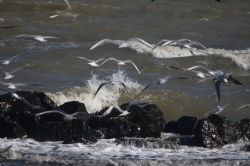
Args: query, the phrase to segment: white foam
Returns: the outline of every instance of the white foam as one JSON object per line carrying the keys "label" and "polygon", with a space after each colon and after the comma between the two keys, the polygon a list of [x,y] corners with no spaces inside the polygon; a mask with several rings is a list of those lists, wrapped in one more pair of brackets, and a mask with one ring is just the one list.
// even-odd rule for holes
{"label": "white foam", "polygon": [[139,148],[132,145],[126,145],[128,146],[117,144],[115,143],[115,139],[99,139],[96,143],[90,144],[83,144],[79,143],[71,144],[62,144],[59,142],[38,142],[32,139],[0,139],[0,148],[5,148],[11,146],[8,154],[4,157],[8,159],[35,161],[39,162],[48,161],[54,161],[58,163],[72,163],[70,164],[81,162],[88,160],[104,160],[117,159],[150,160],[157,160],[161,161],[166,160],[196,160],[198,159],[203,160],[214,159],[237,160],[249,160],[250,156],[250,152],[245,152],[241,150],[247,143],[245,142],[239,142],[235,144],[227,145],[219,149],[215,148],[214,149],[210,149],[199,147],[195,147],[181,146],[177,149],[152,148],[148,148],[144,147]]}
{"label": "white foam", "polygon": [[64,103],[68,101],[78,101],[84,103],[88,112],[93,113],[111,105],[117,105],[120,97],[123,93],[127,93],[124,89],[120,84],[114,84],[109,86],[109,85],[102,88],[96,96],[94,99],[94,95],[97,89],[102,82],[110,82],[108,81],[116,82],[120,82],[124,83],[127,87],[128,91],[136,93],[143,88],[142,86],[133,80],[128,77],[124,72],[119,70],[115,73],[105,78],[101,79],[96,75],[92,75],[90,79],[86,81],[84,85],[80,87],[76,87],[54,93],[47,93],[47,95],[59,105]]}

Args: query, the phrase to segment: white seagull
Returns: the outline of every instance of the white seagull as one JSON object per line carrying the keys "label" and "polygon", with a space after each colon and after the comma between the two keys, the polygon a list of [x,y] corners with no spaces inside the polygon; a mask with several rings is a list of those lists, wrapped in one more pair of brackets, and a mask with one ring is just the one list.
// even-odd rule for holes
{"label": "white seagull", "polygon": [[11,62],[12,61],[16,58],[28,52],[29,51],[31,50],[29,49],[27,49],[27,50],[20,53],[14,56],[9,59],[4,60],[0,60],[1,61],[3,65],[9,65]]}
{"label": "white seagull", "polygon": [[95,48],[105,44],[113,44],[118,45],[119,48],[130,48],[134,50],[139,53],[150,53],[151,51],[154,47],[155,46],[147,42],[142,39],[138,38],[130,38],[132,39],[124,40],[120,40],[104,39],[102,40],[93,45],[90,49],[91,50],[95,49]]}
{"label": "white seagull", "polygon": [[232,101],[228,103],[223,106],[222,107],[218,105],[216,108],[216,109],[213,110],[206,113],[202,118],[206,118],[213,114],[218,114],[224,111],[226,107],[227,107],[231,104],[235,102],[236,101]]}
{"label": "white seagull", "polygon": [[110,57],[106,59],[97,66],[102,66],[103,65],[109,61],[113,61],[117,62],[117,65],[124,65],[129,64],[133,65],[133,66],[137,71],[140,75],[142,73],[140,71],[134,62],[130,60],[119,60],[115,58],[111,57]]}
{"label": "white seagull", "polygon": [[26,99],[14,92],[12,92],[8,90],[0,88],[0,90],[5,92],[10,93],[10,95],[14,98],[22,101],[28,105],[33,108],[36,108],[37,109],[41,107],[37,106],[36,106],[27,101]]}
{"label": "white seagull", "polygon": [[14,73],[25,68],[30,68],[35,66],[31,65],[24,65],[26,66],[19,67],[9,72],[4,71],[0,66],[0,70],[5,74],[4,79],[7,80],[11,79],[15,77]]}
{"label": "white seagull", "polygon": [[110,85],[114,84],[118,84],[122,85],[125,89],[125,90],[129,91],[127,90],[127,86],[122,82],[108,81],[110,82],[107,82],[101,83],[94,94],[93,99],[95,98],[98,93],[101,89],[102,88],[107,85],[112,84]]}
{"label": "white seagull", "polygon": [[14,83],[8,82],[10,83],[0,81],[0,84],[7,86],[9,89],[14,89],[12,90],[19,88],[17,87],[31,86],[42,86],[42,84],[33,84],[19,83]]}
{"label": "white seagull", "polygon": [[248,107],[250,107],[250,104],[246,104],[246,105],[241,106],[234,110],[236,111],[247,108]]}
{"label": "white seagull", "polygon": [[49,38],[50,39],[58,39],[58,37],[52,36],[45,36],[39,35],[25,34],[18,34],[20,35],[16,35],[15,37],[20,38],[31,38],[40,42],[47,42]]}
{"label": "white seagull", "polygon": [[97,63],[104,60],[103,58],[100,58],[96,60],[92,60],[85,57],[80,56],[76,57],[79,59],[88,61],[88,64],[95,67],[99,66]]}

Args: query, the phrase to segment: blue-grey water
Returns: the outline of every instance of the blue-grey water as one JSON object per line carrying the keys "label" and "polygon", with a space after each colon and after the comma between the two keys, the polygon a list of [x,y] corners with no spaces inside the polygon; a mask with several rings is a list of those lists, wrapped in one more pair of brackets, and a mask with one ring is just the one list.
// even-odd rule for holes
{"label": "blue-grey water", "polygon": [[[15,77],[11,80],[1,80],[1,88],[8,88],[2,82],[29,83],[43,84],[40,86],[31,86],[19,87],[24,90],[35,90],[45,92],[58,104],[73,100],[77,100],[85,104],[89,112],[94,112],[112,104],[121,104],[130,100],[146,85],[160,77],[169,76],[187,76],[193,79],[183,80],[170,80],[166,85],[158,86],[152,86],[138,97],[140,99],[157,104],[165,114],[166,120],[176,119],[182,115],[188,115],[200,117],[208,111],[212,110],[217,106],[213,82],[209,81],[198,83],[193,74],[168,68],[163,65],[169,65],[187,68],[196,65],[204,65],[213,70],[221,69],[230,72],[246,86],[242,87],[235,85],[228,86],[222,85],[221,90],[221,106],[235,100],[221,114],[236,120],[250,116],[249,108],[234,111],[239,107],[250,102],[250,1],[244,0],[225,0],[222,4],[212,0],[180,0],[176,1],[164,0],[156,0],[152,3],[146,0],[123,1],[119,0],[69,0],[72,10],[68,9],[63,0],[1,0],[0,5],[0,60],[4,60],[20,53],[28,49],[28,51],[14,59],[9,65],[0,65],[2,69],[6,71],[28,64],[34,65],[34,67],[21,70],[15,73]],[[203,56],[187,56],[186,50],[176,47],[167,49],[165,54],[155,56],[151,54],[137,52],[128,48],[119,48],[115,45],[103,45],[90,51],[90,47],[100,40],[105,38],[123,40],[127,40],[134,37],[141,38],[149,43],[154,44],[163,39],[173,40],[188,39],[201,43],[207,48]],[[128,65],[119,67],[114,61],[97,68],[93,67],[76,57],[83,56],[92,59],[112,57],[123,60],[129,59],[135,62],[141,72],[140,76],[133,67]],[[130,93],[123,91],[119,85],[109,86],[101,90],[94,101],[92,96],[101,82],[109,80],[123,82],[127,85]],[[26,34],[50,36],[54,36],[58,39],[50,39],[46,42],[42,42],[29,38],[15,37],[21,34]],[[154,153],[165,159],[173,159],[168,155],[161,156],[162,152]],[[74,152],[74,158],[83,157]],[[203,152],[200,158],[209,158]],[[141,159],[140,153],[134,158]],[[191,149],[184,149],[185,154]],[[173,154],[178,156],[178,150]]]}

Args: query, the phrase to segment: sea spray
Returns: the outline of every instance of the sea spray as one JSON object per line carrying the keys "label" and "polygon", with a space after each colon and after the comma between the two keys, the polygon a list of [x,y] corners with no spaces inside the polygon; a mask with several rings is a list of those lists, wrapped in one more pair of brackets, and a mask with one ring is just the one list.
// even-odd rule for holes
{"label": "sea spray", "polygon": [[[83,86],[70,88],[71,89],[67,89],[53,93],[48,93],[46,94],[59,105],[69,101],[78,101],[84,103],[88,112],[93,113],[102,110],[102,109],[111,105],[115,105],[120,104],[118,101],[120,97],[123,93],[131,93],[127,95],[132,96],[134,95],[131,92],[136,93],[138,93],[143,87],[139,84],[127,76],[125,72],[120,70],[117,71],[117,72],[113,74],[102,79],[97,76],[99,75],[92,75],[90,79],[87,80]],[[104,82],[109,82],[111,81],[115,83],[103,87],[98,93],[94,99],[94,95],[100,84]],[[119,84],[120,82],[124,83],[127,87],[127,91],[125,90],[123,86]]]}

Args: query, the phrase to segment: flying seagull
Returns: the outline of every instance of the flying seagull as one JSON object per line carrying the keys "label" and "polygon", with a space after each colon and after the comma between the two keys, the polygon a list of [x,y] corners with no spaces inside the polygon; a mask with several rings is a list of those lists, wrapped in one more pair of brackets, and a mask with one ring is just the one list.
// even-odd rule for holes
{"label": "flying seagull", "polygon": [[154,84],[159,85],[163,85],[167,83],[169,79],[189,79],[185,77],[178,77],[166,76],[164,77],[158,78],[154,81],[146,85],[134,98],[134,99],[138,97],[141,93],[148,89],[150,86]]}
{"label": "flying seagull", "polygon": [[100,58],[96,60],[92,60],[85,57],[80,56],[76,57],[79,59],[88,61],[88,64],[95,67],[100,66],[100,65],[96,64],[99,62],[105,60],[102,58]]}
{"label": "flying seagull", "polygon": [[14,98],[18,100],[21,100],[22,101],[29,106],[36,109],[40,108],[42,107],[36,106],[34,105],[29,102],[23,97],[14,92],[12,92],[8,90],[1,88],[0,89],[0,90],[8,93]]}
{"label": "flying seagull", "polygon": [[119,60],[115,58],[111,57],[108,58],[103,61],[103,62],[98,65],[98,66],[102,66],[103,65],[109,61],[113,61],[117,62],[118,65],[124,65],[129,64],[133,65],[133,66],[137,71],[140,75],[141,72],[140,71],[134,62],[130,60],[126,60],[122,61],[124,60]]}
{"label": "flying seagull", "polygon": [[246,104],[242,106],[241,106],[234,110],[236,111],[247,108],[248,107],[250,107],[250,104]]}
{"label": "flying seagull", "polygon": [[11,62],[12,61],[16,58],[26,53],[32,49],[28,49],[14,56],[9,59],[4,60],[0,60],[1,61],[3,65],[9,65]]}
{"label": "flying seagull", "polygon": [[7,86],[9,89],[14,89],[12,90],[19,88],[17,87],[31,86],[42,86],[42,84],[33,84],[19,83],[14,83],[8,82],[10,83],[0,81],[0,84]]}
{"label": "flying seagull", "polygon": [[16,35],[15,37],[20,38],[31,38],[40,42],[47,42],[49,38],[50,39],[58,39],[58,37],[52,36],[45,36],[39,35],[25,34],[18,34],[20,35]]}
{"label": "flying seagull", "polygon": [[15,77],[14,73],[18,71],[23,69],[28,68],[35,67],[31,65],[24,65],[26,66],[19,67],[9,72],[4,71],[0,66],[0,70],[5,74],[4,79],[7,80],[11,79]]}
{"label": "flying seagull", "polygon": [[94,94],[94,98],[93,96],[94,99],[98,93],[101,89],[102,88],[107,85],[112,84],[118,84],[122,85],[127,91],[127,86],[123,83],[122,82],[118,82],[110,81],[111,82],[107,82],[101,83]]}
{"label": "flying seagull", "polygon": [[90,49],[91,50],[95,49],[95,48],[105,44],[113,44],[118,45],[119,48],[130,48],[138,52],[139,53],[149,53],[154,47],[154,45],[150,44],[142,39],[138,38],[130,38],[132,39],[124,40],[120,40],[104,39],[102,40],[93,45]]}
{"label": "flying seagull", "polygon": [[206,118],[213,114],[218,114],[224,111],[226,108],[227,107],[231,104],[235,102],[233,101],[232,101],[228,103],[223,106],[222,107],[218,105],[216,108],[216,109],[213,110],[206,113],[203,117],[204,118]]}

